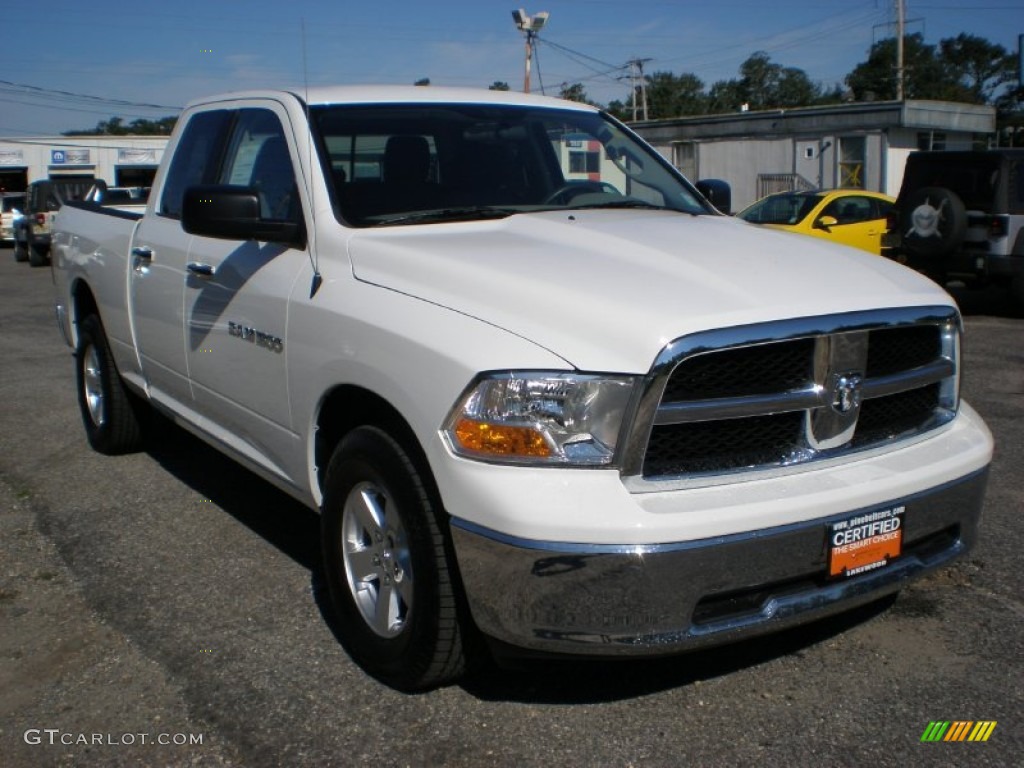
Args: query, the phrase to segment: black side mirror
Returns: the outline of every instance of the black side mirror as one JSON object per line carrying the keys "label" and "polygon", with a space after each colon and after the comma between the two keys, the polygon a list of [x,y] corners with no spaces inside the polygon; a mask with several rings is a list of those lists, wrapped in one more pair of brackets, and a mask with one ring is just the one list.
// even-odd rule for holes
{"label": "black side mirror", "polygon": [[722,180],[716,179],[706,179],[696,182],[696,189],[716,208],[723,213],[731,216],[731,189],[728,183]]}
{"label": "black side mirror", "polygon": [[285,243],[298,246],[305,245],[304,230],[301,222],[262,219],[260,215],[260,202],[258,194],[254,188],[234,185],[201,185],[187,188],[183,196],[182,227],[189,234],[232,240],[252,240]]}

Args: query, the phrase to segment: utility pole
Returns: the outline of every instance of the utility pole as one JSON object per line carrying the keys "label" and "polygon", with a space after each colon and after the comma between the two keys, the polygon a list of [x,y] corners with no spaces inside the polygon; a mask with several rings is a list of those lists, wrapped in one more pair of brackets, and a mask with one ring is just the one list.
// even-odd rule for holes
{"label": "utility pole", "polygon": [[643,70],[643,65],[653,59],[647,58],[640,59],[638,57],[627,62],[630,68],[630,72],[632,97],[632,120],[637,121],[637,102],[636,97],[637,85],[638,81],[641,93],[641,108],[643,120],[648,120],[647,85]]}
{"label": "utility pole", "polygon": [[518,30],[524,33],[526,39],[525,48],[524,93],[530,93],[531,65],[536,36],[546,23],[549,17],[549,12],[541,12],[531,17],[523,9],[511,11]]}
{"label": "utility pole", "polygon": [[897,53],[896,76],[897,100],[901,102],[904,100],[904,76],[905,72],[904,63],[904,41],[905,25],[904,4],[903,0],[896,0],[897,12]]}

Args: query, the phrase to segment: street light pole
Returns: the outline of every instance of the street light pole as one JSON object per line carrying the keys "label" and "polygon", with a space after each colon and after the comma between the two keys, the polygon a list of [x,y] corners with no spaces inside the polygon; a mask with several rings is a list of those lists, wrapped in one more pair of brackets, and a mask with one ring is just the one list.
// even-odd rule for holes
{"label": "street light pole", "polygon": [[531,79],[531,68],[533,48],[533,37],[535,33],[530,30],[526,30],[525,55],[525,61],[524,80],[523,93],[530,93]]}
{"label": "street light pole", "polygon": [[517,27],[526,36],[525,51],[524,93],[530,93],[531,65],[536,36],[546,23],[550,14],[546,12],[541,12],[531,17],[523,9],[511,11]]}

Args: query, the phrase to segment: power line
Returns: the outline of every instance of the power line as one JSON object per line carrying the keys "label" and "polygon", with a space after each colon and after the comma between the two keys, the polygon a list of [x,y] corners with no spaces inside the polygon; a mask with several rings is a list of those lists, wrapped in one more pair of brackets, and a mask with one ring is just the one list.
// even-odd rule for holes
{"label": "power line", "polygon": [[[553,42],[547,39],[542,40],[538,38],[538,42],[542,42],[559,52],[572,61],[594,73],[587,77],[579,78],[567,78],[566,83],[570,79],[580,83],[603,79],[615,82],[619,80],[618,74],[625,70],[628,65],[612,65],[595,58]],[[606,68],[599,70],[587,62],[579,59],[585,59],[601,65]]]}
{"label": "power line", "polygon": [[[767,53],[776,52],[824,39],[877,18],[885,11],[873,10],[852,18],[838,20],[833,18],[832,23],[824,26],[819,22],[803,25],[775,35],[769,39],[780,40],[776,43],[760,44],[756,38],[740,41],[730,46],[719,46],[715,48],[716,53],[754,47]],[[709,61],[705,60],[701,61],[703,68],[732,61],[735,57],[730,55]],[[696,58],[695,53],[661,60],[667,62],[676,62]],[[804,34],[785,39],[789,35],[806,31]]]}
{"label": "power line", "polygon": [[[13,93],[23,95],[37,95],[44,97],[68,99],[112,106],[130,107],[152,109],[180,111],[183,107],[177,106],[165,105],[102,97],[93,95],[47,88],[26,84],[17,83],[0,79],[0,85],[4,85],[21,90]],[[5,92],[3,88],[0,92]]]}
{"label": "power line", "polygon": [[533,57],[535,61],[538,83],[540,87],[541,95],[545,94],[545,92],[541,70],[539,54],[535,45],[533,51]]}
{"label": "power line", "polygon": [[[0,97],[0,103],[7,103],[33,107],[37,109],[58,110],[62,112],[71,112],[82,113],[105,116],[111,116],[111,109],[93,109],[81,107],[74,107],[63,104],[55,105],[44,104],[36,102]],[[121,116],[125,117],[140,118],[146,118],[146,115],[132,112],[122,112]]]}
{"label": "power line", "polygon": [[544,37],[543,42],[548,45],[566,54],[571,55],[588,60],[611,70],[616,70],[626,68],[621,65],[614,65],[580,52],[554,42]]}

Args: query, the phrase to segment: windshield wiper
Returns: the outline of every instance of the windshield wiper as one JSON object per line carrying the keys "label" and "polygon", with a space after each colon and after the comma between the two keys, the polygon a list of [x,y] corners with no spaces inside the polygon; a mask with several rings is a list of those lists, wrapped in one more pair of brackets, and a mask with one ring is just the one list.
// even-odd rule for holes
{"label": "windshield wiper", "polygon": [[694,215],[705,211],[689,211],[655,204],[636,199],[623,199],[621,200],[614,200],[598,203],[593,203],[576,206],[570,206],[565,209],[569,211],[576,210],[617,209],[635,209],[656,210]]}
{"label": "windshield wiper", "polygon": [[517,208],[490,206],[464,206],[425,210],[387,216],[375,217],[374,226],[380,226],[448,221],[468,221],[504,218],[523,211]]}

